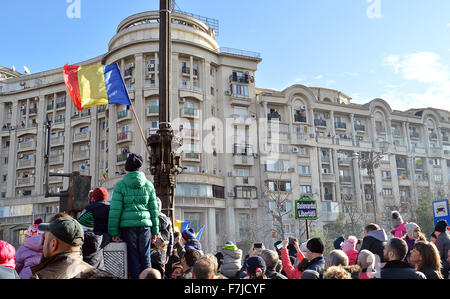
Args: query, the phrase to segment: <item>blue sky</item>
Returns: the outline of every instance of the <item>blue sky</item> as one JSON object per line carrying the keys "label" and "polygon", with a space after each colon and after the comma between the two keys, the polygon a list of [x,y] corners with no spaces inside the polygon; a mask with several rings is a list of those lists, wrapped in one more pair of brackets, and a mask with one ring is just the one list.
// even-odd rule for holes
{"label": "blue sky", "polygon": [[[220,23],[220,32],[217,40],[220,46],[259,52],[263,60],[259,65],[256,75],[256,87],[280,90],[297,83],[309,86],[337,89],[352,97],[355,103],[365,103],[371,99],[379,97],[389,102],[393,109],[405,110],[414,107],[434,107],[450,110],[450,1],[446,0],[313,0],[226,0],[178,0],[177,5],[182,10],[217,19]],[[103,54],[119,23],[129,15],[142,11],[159,9],[159,0],[80,0],[80,18],[69,18],[65,12],[73,0],[56,0],[40,1],[16,0],[3,3],[0,15],[3,26],[0,53],[0,64],[9,67],[15,66],[22,73],[24,64],[34,73],[63,66],[66,62],[75,63]]]}

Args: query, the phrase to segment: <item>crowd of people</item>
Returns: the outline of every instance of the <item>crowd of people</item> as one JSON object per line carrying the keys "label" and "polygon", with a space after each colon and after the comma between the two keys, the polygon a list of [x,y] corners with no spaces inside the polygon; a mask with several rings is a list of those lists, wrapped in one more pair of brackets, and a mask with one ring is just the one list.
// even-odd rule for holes
{"label": "crowd of people", "polygon": [[228,241],[215,253],[205,253],[195,231],[189,227],[180,232],[174,230],[171,220],[162,211],[162,205],[152,184],[140,170],[144,161],[140,155],[130,154],[125,165],[127,174],[116,184],[110,203],[106,188],[98,187],[89,193],[89,203],[77,219],[65,213],[59,213],[44,224],[41,218],[36,219],[25,235],[25,242],[17,251],[12,245],[0,240],[0,278],[27,279],[118,279],[106,270],[103,254],[104,248],[112,242],[126,242],[129,279],[449,279],[450,263],[450,240],[446,221],[438,222],[432,234],[427,238],[416,223],[404,221],[398,211],[392,211],[392,230],[388,234],[375,223],[366,224],[362,240],[352,236],[341,236],[333,242],[334,250],[326,253],[324,241],[316,237],[301,242],[295,237],[273,243],[274,250],[267,249],[263,243],[253,243],[246,256],[232,240]]}

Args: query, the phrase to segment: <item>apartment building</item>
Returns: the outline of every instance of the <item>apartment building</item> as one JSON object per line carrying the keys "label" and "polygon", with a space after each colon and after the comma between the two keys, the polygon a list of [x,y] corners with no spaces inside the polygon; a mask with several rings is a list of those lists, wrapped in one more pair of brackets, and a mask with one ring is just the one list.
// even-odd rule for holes
{"label": "apartment building", "polygon": [[[335,90],[294,85],[282,91],[255,88],[255,73],[262,57],[257,53],[220,47],[215,39],[215,31],[202,21],[187,14],[173,13],[172,35],[171,94],[171,121],[176,134],[183,137],[182,160],[185,171],[177,177],[175,215],[176,219],[189,220],[194,229],[207,226],[201,242],[207,251],[213,251],[230,239],[245,247],[251,233],[269,246],[275,241],[271,235],[275,229],[270,212],[275,206],[269,195],[277,192],[289,199],[283,208],[287,213],[283,228],[287,235],[297,235],[302,223],[294,219],[293,202],[304,193],[310,193],[319,203],[319,225],[326,225],[335,221],[340,211],[349,212],[354,211],[368,218],[373,212],[372,185],[364,169],[359,166],[356,153],[362,156],[372,151],[385,153],[374,178],[376,210],[381,215],[392,208],[402,209],[417,201],[417,186],[446,189],[450,152],[448,111],[433,109],[417,109],[403,112],[393,111],[383,99],[375,99],[364,105],[353,104],[347,95]],[[23,242],[25,230],[36,216],[48,218],[59,211],[59,198],[44,198],[45,120],[52,121],[49,164],[50,172],[70,173],[76,171],[92,177],[92,186],[104,186],[112,196],[114,185],[125,175],[124,166],[128,153],[137,152],[149,159],[135,119],[129,107],[116,105],[96,106],[79,112],[73,104],[64,84],[61,68],[25,76],[0,69],[5,74],[0,82],[0,165],[0,237],[17,246]],[[159,11],[151,11],[132,15],[121,22],[109,44],[107,53],[75,65],[104,64],[118,64],[139,119],[147,137],[158,129]],[[68,178],[50,177],[50,191],[66,190],[68,186]],[[147,165],[143,171],[152,179]]]}

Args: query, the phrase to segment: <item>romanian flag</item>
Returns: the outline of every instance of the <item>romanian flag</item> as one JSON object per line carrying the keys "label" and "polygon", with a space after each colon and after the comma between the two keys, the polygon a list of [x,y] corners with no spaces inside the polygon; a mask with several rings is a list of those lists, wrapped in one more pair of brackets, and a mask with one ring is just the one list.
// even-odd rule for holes
{"label": "romanian flag", "polygon": [[398,174],[399,178],[403,180],[406,180],[406,177],[405,172],[401,171],[399,171]]}
{"label": "romanian flag", "polygon": [[182,232],[189,226],[190,222],[191,221],[180,221],[175,219],[174,222],[174,231],[177,232]]}
{"label": "romanian flag", "polygon": [[196,235],[196,239],[200,241],[201,236],[204,230],[204,225],[202,225],[202,226],[199,231],[198,231]]}
{"label": "romanian flag", "polygon": [[64,80],[67,88],[74,104],[79,111],[97,105],[117,104],[122,105],[131,105],[127,90],[124,83],[119,69],[117,65],[100,65],[78,66],[70,66],[66,64],[63,68]]}

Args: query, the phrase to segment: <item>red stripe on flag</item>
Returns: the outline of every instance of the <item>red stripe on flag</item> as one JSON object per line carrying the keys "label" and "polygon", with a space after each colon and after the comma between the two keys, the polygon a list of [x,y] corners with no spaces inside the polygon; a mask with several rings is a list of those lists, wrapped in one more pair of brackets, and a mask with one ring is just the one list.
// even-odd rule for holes
{"label": "red stripe on flag", "polygon": [[70,95],[73,102],[79,111],[83,110],[82,105],[81,107],[80,91],[78,78],[78,74],[79,66],[69,66],[67,63],[63,68],[64,79],[65,83]]}

